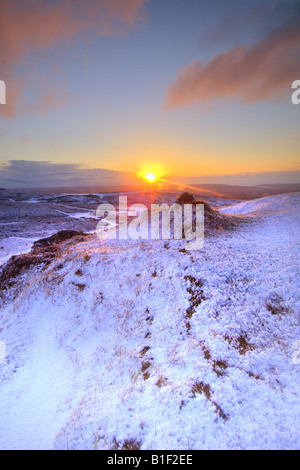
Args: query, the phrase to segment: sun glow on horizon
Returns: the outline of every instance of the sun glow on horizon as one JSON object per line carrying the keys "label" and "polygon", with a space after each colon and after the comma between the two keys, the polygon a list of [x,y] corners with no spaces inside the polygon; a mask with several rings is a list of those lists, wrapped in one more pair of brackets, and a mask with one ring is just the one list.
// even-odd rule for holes
{"label": "sun glow on horizon", "polygon": [[145,168],[138,173],[138,176],[146,181],[146,182],[151,183],[157,182],[160,178],[162,174],[162,172],[161,170],[157,168],[155,169],[152,167],[147,167],[149,168]]}
{"label": "sun glow on horizon", "polygon": [[157,179],[157,176],[153,173],[146,173],[144,176],[144,178],[148,181],[152,183],[153,182]]}

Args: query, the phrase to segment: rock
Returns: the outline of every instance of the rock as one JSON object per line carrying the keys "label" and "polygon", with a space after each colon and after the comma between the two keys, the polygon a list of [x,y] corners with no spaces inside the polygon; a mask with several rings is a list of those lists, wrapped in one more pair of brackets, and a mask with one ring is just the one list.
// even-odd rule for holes
{"label": "rock", "polygon": [[18,280],[23,273],[34,267],[38,267],[41,269],[45,269],[58,255],[61,250],[60,245],[64,242],[73,238],[76,238],[76,242],[83,241],[86,235],[82,232],[70,231],[61,231],[50,237],[36,241],[33,245],[33,247],[30,253],[14,256],[0,269],[0,292],[5,291],[16,285]]}
{"label": "rock", "polygon": [[86,235],[82,232],[66,230],[62,231],[60,231],[52,236],[47,238],[41,239],[37,241],[33,244],[33,250],[47,247],[59,244],[65,241],[75,237],[82,237],[82,241]]}

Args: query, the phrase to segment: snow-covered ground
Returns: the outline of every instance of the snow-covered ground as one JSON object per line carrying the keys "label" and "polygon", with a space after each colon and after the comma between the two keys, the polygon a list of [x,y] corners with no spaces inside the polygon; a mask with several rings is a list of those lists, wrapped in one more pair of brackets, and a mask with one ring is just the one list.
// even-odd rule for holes
{"label": "snow-covered ground", "polygon": [[57,210],[57,212],[58,212],[67,216],[68,217],[78,219],[97,219],[96,213],[86,212],[80,212],[69,214],[65,212]]}
{"label": "snow-covered ground", "polygon": [[16,255],[30,252],[33,244],[33,242],[37,240],[37,238],[28,238],[14,237],[10,237],[5,239],[0,240],[0,266],[10,259],[10,257]]}
{"label": "snow-covered ground", "polygon": [[283,211],[287,211],[289,212],[296,207],[300,205],[297,196],[296,194],[284,194],[277,196],[266,197],[242,202],[232,205],[226,207],[222,207],[220,210],[222,213],[233,214],[259,215],[259,216],[276,213],[279,214]]}
{"label": "snow-covered ground", "polygon": [[300,444],[300,365],[294,359],[296,341],[300,340],[299,315],[299,221],[300,193],[256,200],[230,207],[231,213],[252,214],[251,220],[233,232],[226,232],[206,239],[203,250],[191,252],[183,251],[184,241],[172,242],[101,242],[92,234],[86,241],[70,247],[44,271],[25,274],[19,295],[1,307],[0,340],[6,343],[6,364],[0,365],[0,449],[99,449],[122,448],[130,439],[141,449],[297,449]]}

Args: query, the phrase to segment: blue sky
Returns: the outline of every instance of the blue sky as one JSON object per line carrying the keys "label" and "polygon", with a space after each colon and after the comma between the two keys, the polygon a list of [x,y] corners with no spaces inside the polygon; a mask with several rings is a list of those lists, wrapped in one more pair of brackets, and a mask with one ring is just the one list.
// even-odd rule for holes
{"label": "blue sky", "polygon": [[[169,178],[219,176],[228,174],[294,171],[299,170],[299,141],[300,107],[291,104],[291,80],[300,79],[300,36],[287,37],[286,32],[300,22],[299,1],[271,1],[131,0],[111,0],[112,9],[107,7],[107,0],[81,2],[65,0],[54,2],[28,0],[20,8],[20,2],[1,0],[0,5],[7,21],[6,30],[0,34],[0,76],[7,84],[7,105],[0,106],[0,182],[11,165],[10,161],[28,161],[34,171],[34,162],[76,165],[78,169],[104,169],[137,173],[143,168],[153,168]],[[279,45],[277,57],[270,46],[270,55],[275,57],[268,65],[258,64],[256,57],[263,51],[268,62],[267,39],[273,35]],[[224,54],[242,47],[247,49],[241,53],[240,67],[226,63]],[[35,183],[27,175],[24,184],[30,187]],[[211,82],[215,88],[204,93]],[[251,94],[251,99],[245,102],[245,93]],[[22,23],[23,29],[13,33]],[[184,79],[179,79],[180,73],[184,73]],[[289,53],[289,62],[284,60]],[[92,10],[93,17],[87,15]]]}

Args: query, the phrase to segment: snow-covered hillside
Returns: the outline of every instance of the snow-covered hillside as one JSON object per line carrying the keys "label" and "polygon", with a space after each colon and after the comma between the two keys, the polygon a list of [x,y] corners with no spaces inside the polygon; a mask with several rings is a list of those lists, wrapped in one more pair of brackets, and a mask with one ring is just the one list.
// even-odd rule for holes
{"label": "snow-covered hillside", "polygon": [[244,214],[249,215],[253,214],[257,216],[258,215],[266,215],[279,214],[286,211],[290,212],[292,210],[299,207],[298,193],[291,193],[287,194],[284,194],[277,196],[266,197],[258,199],[247,201],[221,208],[220,210],[222,213],[233,214]]}
{"label": "snow-covered hillside", "polygon": [[5,293],[1,307],[0,340],[6,343],[6,364],[0,364],[0,449],[98,449],[127,448],[156,449],[294,449],[300,446],[300,366],[295,359],[295,342],[300,340],[299,315],[299,245],[300,193],[249,201],[223,210],[232,213],[251,213],[250,222],[206,239],[202,251],[186,252],[184,241],[100,242],[93,234],[74,244],[68,240],[47,267],[36,266],[24,272],[17,284]]}

